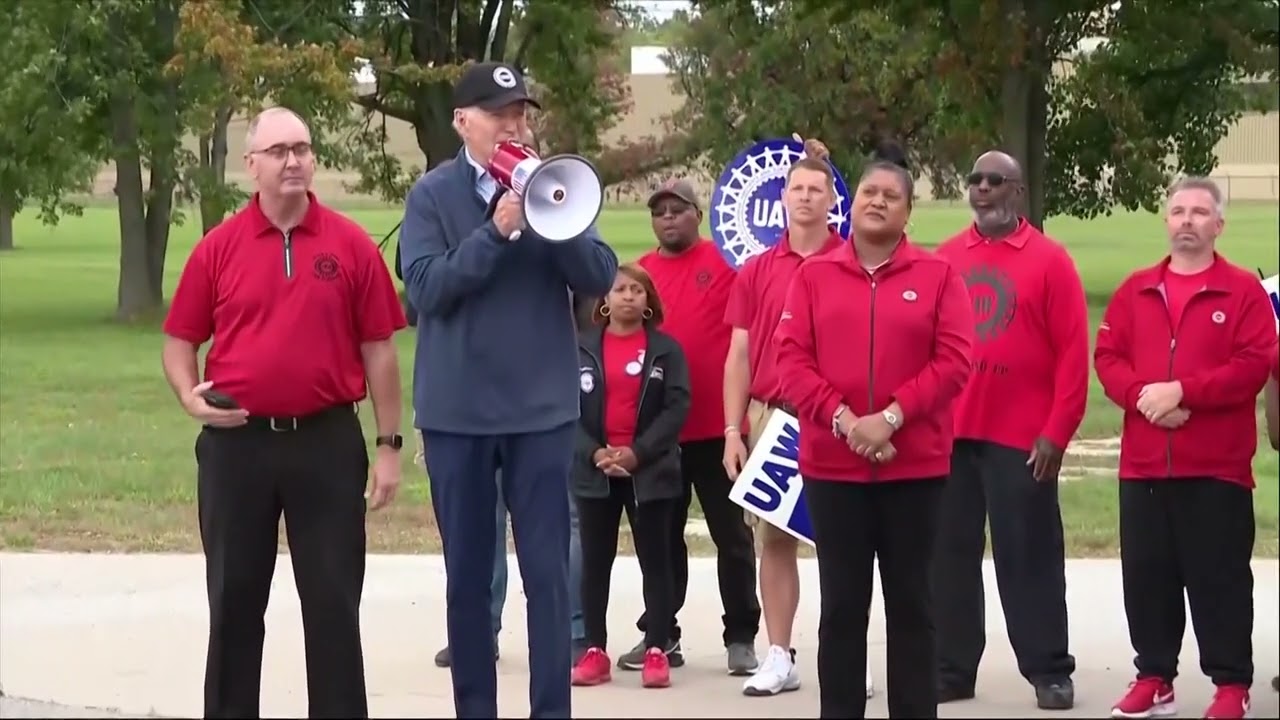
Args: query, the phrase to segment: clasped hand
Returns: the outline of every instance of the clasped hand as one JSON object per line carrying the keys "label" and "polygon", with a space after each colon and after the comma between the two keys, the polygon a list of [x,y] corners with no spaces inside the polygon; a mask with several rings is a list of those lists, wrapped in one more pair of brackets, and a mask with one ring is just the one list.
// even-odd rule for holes
{"label": "clasped hand", "polygon": [[854,416],[847,410],[838,420],[840,432],[851,450],[874,463],[887,463],[896,457],[896,449],[890,441],[895,429],[878,413],[861,417]]}
{"label": "clasped hand", "polygon": [[1165,429],[1177,429],[1190,418],[1190,412],[1179,406],[1183,398],[1183,388],[1179,381],[1167,381],[1147,384],[1141,388],[1137,402],[1137,410],[1150,422]]}
{"label": "clasped hand", "polygon": [[630,447],[618,447],[608,446],[598,449],[592,457],[596,467],[609,477],[629,477],[637,467],[637,459]]}

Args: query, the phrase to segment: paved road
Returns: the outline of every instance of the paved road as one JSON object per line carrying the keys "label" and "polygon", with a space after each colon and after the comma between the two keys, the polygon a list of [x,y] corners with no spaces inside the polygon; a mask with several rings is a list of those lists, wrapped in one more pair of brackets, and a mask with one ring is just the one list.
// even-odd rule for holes
{"label": "paved road", "polygon": [[[112,555],[0,554],[0,685],[8,695],[65,703],[62,708],[5,699],[4,717],[88,717],[199,717],[207,616],[201,558],[187,555]],[[575,690],[575,714],[581,717],[816,717],[818,707],[814,669],[817,618],[816,565],[802,560],[803,599],[796,637],[805,686],[798,692],[767,700],[742,697],[740,680],[725,676],[719,638],[719,602],[712,559],[695,559],[691,571],[690,597],[683,615],[689,664],[674,674],[674,687],[663,691],[642,690],[634,674],[618,674],[611,686]],[[431,656],[443,642],[443,566],[439,556],[377,556],[370,558],[364,608],[364,627],[371,714],[376,717],[453,716],[449,674],[431,666]],[[1072,561],[1068,568],[1073,644],[1078,661],[1078,708],[1049,717],[1101,717],[1130,678],[1132,667],[1120,599],[1118,563],[1104,561]],[[262,714],[266,717],[298,716],[306,713],[305,681],[298,605],[287,557],[281,557],[267,622]],[[942,707],[942,717],[1035,717],[1030,690],[1016,673],[994,592],[988,597],[989,639],[977,700]],[[1254,703],[1256,717],[1276,717],[1280,708],[1267,682],[1278,666],[1277,562],[1257,562],[1255,650],[1258,673]],[[528,716],[523,606],[513,558],[512,586],[501,639],[500,708],[504,717]],[[627,648],[638,638],[631,622],[641,608],[640,577],[634,558],[619,558],[613,579],[612,646]],[[1210,698],[1211,686],[1199,673],[1193,639],[1188,632],[1178,693],[1185,717],[1198,716]],[[884,717],[884,619],[878,607],[873,614],[871,659],[880,690],[868,709],[871,717]],[[118,708],[121,714],[88,711],[84,708]]]}

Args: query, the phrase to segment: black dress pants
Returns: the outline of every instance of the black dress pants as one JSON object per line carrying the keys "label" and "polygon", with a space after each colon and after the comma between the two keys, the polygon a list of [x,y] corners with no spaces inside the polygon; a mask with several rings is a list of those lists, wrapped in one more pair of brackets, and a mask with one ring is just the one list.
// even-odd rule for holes
{"label": "black dress pants", "polygon": [[1160,677],[1171,683],[1177,675],[1179,654],[1186,626],[1185,595],[1199,648],[1202,672],[1216,685],[1251,685],[1254,673],[1252,639],[1254,613],[1251,559],[1256,535],[1252,491],[1240,485],[1210,478],[1146,480],[1122,480],[1119,484],[1121,562],[1125,609],[1139,677]]}
{"label": "black dress pants", "polygon": [[1068,619],[1065,576],[1065,550],[1057,480],[1037,481],[1027,463],[1030,453],[989,442],[959,440],[954,443],[951,473],[942,496],[933,584],[936,596],[947,600],[938,607],[939,680],[945,687],[973,689],[986,642],[985,593],[982,570],[988,521],[995,574],[1010,641],[1021,675],[1033,684],[1061,683],[1072,676],[1076,661],[1068,650]]}
{"label": "black dress pants", "polygon": [[867,707],[863,673],[867,663],[867,629],[873,589],[873,569],[878,561],[886,620],[888,709],[890,718],[937,718],[936,648],[933,604],[929,566],[934,551],[939,501],[943,488],[943,478],[855,483],[804,477],[804,494],[811,520],[818,559],[821,597],[818,656],[817,660],[821,718],[863,718]]}
{"label": "black dress pants", "polygon": [[607,649],[607,610],[610,592],[612,568],[616,557],[621,516],[625,513],[632,531],[633,543],[642,574],[642,587],[646,616],[655,619],[645,632],[645,647],[666,649],[671,639],[669,632],[674,623],[675,593],[674,570],[671,560],[669,528],[680,501],[676,498],[647,501],[639,504],[635,502],[631,478],[610,478],[610,496],[603,498],[577,498],[582,554],[581,602],[587,646]]}
{"label": "black dress pants", "polygon": [[[730,481],[723,467],[724,439],[687,442],[681,445],[681,460],[685,494],[669,528],[673,567],[675,571],[675,614],[681,610],[686,599],[688,584],[688,550],[685,539],[685,528],[694,492],[696,492],[713,542],[717,550],[717,576],[723,611],[723,640],[726,646],[735,643],[753,643],[759,631],[761,610],[756,591],[756,562],[754,536],[745,522],[742,508],[729,500]],[[647,626],[647,616],[642,614],[636,624],[643,633]],[[681,637],[680,626],[674,625],[671,632],[673,641]]]}
{"label": "black dress pants", "polygon": [[264,637],[264,619],[276,563],[279,523],[283,514],[294,577],[300,601],[305,641],[309,716],[313,718],[364,717],[368,715],[359,620],[366,551],[364,494],[370,462],[354,407],[344,406],[301,420],[296,430],[274,431],[265,422],[234,429],[203,428],[197,439],[199,527],[205,556],[210,628],[205,680],[205,718],[258,718]]}

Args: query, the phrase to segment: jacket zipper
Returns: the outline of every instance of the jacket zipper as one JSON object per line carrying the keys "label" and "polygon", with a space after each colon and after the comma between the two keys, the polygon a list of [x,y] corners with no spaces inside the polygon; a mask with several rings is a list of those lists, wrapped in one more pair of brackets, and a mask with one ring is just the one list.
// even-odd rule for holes
{"label": "jacket zipper", "polygon": [[[869,305],[870,315],[870,333],[868,367],[868,399],[867,414],[873,413],[875,400],[874,387],[875,328],[877,283],[872,274],[868,272],[871,288],[871,293]],[[871,479],[875,482],[878,478],[878,469],[875,463],[871,463]]]}
{"label": "jacket zipper", "polygon": [[[1167,293],[1162,285],[1159,290],[1164,301],[1171,334],[1167,371],[1167,381],[1173,382],[1174,378],[1174,368],[1176,348],[1177,347],[1176,336],[1179,329],[1181,318],[1179,318],[1179,322],[1175,325],[1168,302]],[[1166,430],[1166,454],[1167,476],[1172,478],[1174,469],[1173,458],[1173,446],[1174,436],[1172,430]],[[1187,298],[1183,311],[1185,317],[1186,308],[1203,290],[1198,290]]]}
{"label": "jacket zipper", "polygon": [[291,248],[291,231],[285,231],[283,234],[283,245],[284,267],[285,275],[286,279],[291,279],[293,275],[293,268]]}

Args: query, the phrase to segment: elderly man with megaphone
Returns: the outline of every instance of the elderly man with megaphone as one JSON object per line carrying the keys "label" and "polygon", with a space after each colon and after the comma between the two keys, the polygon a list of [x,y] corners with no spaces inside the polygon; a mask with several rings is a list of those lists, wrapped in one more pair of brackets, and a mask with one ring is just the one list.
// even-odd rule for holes
{"label": "elderly man with megaphone", "polygon": [[516,550],[528,603],[532,717],[570,717],[570,673],[571,667],[569,554],[570,534],[568,483],[579,415],[577,345],[571,295],[602,296],[612,287],[619,261],[593,227],[603,195],[595,169],[579,158],[542,162],[516,140],[528,133],[528,107],[537,107],[519,70],[501,62],[469,65],[454,87],[454,124],[464,143],[455,161],[420,178],[408,196],[400,235],[402,270],[409,299],[419,314],[414,374],[415,423],[422,435],[432,503],[442,537],[447,577],[447,622],[455,706],[459,717],[498,717],[491,610],[498,490],[494,478],[501,469],[502,494],[511,517]]}

